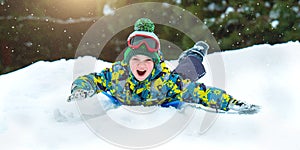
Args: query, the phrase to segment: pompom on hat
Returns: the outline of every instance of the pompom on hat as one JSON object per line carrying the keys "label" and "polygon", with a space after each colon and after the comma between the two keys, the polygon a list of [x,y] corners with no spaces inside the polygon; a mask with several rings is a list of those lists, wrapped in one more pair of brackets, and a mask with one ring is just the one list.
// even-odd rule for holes
{"label": "pompom on hat", "polygon": [[144,55],[150,57],[154,62],[155,63],[159,63],[160,61],[160,57],[158,53],[160,47],[159,38],[153,33],[155,28],[154,24],[150,19],[146,18],[141,18],[137,20],[134,25],[134,29],[135,31],[131,33],[128,37],[127,41],[131,40],[131,38],[136,36],[143,35],[150,37],[158,41],[158,51],[154,52],[150,52],[145,44],[142,44],[139,48],[135,49],[134,49],[130,47],[127,48],[124,54],[124,60],[128,65],[131,58],[132,57],[136,55]]}

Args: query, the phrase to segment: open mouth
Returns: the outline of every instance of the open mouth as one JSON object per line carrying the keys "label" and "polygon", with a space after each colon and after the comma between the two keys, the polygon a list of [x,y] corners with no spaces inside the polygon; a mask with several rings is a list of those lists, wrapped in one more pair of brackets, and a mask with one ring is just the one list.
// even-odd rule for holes
{"label": "open mouth", "polygon": [[137,70],[137,72],[139,76],[143,76],[146,72],[146,70],[140,71],[141,70]]}

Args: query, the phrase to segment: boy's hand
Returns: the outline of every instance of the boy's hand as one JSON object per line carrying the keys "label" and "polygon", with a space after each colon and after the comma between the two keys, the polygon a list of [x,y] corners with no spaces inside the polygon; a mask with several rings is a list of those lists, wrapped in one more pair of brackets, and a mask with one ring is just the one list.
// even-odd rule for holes
{"label": "boy's hand", "polygon": [[260,106],[252,104],[248,104],[243,102],[238,102],[240,101],[233,100],[233,101],[229,103],[228,108],[231,110],[237,111],[240,114],[254,114],[259,112],[260,110]]}
{"label": "boy's hand", "polygon": [[74,89],[76,90],[72,90],[72,93],[69,97],[67,101],[69,102],[77,100],[82,100],[88,97],[92,97],[95,93],[95,92],[96,91],[92,90],[87,91],[89,90],[78,89]]}
{"label": "boy's hand", "polygon": [[[79,89],[74,89],[73,91],[72,89],[72,94],[69,96],[67,101],[69,102],[79,100],[83,100],[88,97],[92,97],[95,93],[95,91],[91,90],[87,91],[89,90]],[[98,101],[100,102],[102,106],[104,111],[108,111],[108,110],[116,108],[120,106],[121,104],[118,102],[113,101],[112,98],[107,98],[105,99],[105,98]],[[107,96],[108,96],[108,94],[104,94]]]}
{"label": "boy's hand", "polygon": [[91,82],[92,79],[89,79],[93,77],[85,76],[84,76],[77,78],[73,83],[71,89],[71,94],[67,100],[68,102],[78,100],[82,100],[88,97],[92,97],[95,93],[96,95],[96,85]]}

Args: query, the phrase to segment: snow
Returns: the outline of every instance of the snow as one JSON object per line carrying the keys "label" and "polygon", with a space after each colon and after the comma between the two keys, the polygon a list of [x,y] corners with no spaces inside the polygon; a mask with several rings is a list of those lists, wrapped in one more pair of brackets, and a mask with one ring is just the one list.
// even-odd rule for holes
{"label": "snow", "polygon": [[[224,61],[226,80],[226,91],[235,97],[242,100],[262,106],[262,110],[259,114],[249,115],[219,114],[213,124],[204,132],[200,130],[200,126],[207,114],[202,110],[197,110],[186,128],[171,140],[162,144],[153,149],[165,149],[176,148],[183,149],[189,147],[205,149],[272,149],[276,150],[283,149],[300,149],[300,118],[299,99],[300,71],[300,42],[289,42],[275,45],[256,45],[240,50],[211,54],[207,56],[207,61],[221,55]],[[96,72],[112,64],[90,57],[83,57],[76,60],[60,60],[52,62],[40,61],[22,69],[0,76],[1,89],[0,100],[0,149],[28,150],[37,149],[49,150],[70,149],[74,150],[89,149],[124,149],[108,142],[97,136],[81,118],[77,103],[67,103],[66,99],[70,93],[70,87],[73,80],[73,72],[76,76],[83,72],[79,70],[74,70],[74,63],[83,63],[96,62]],[[133,110],[147,109],[155,112],[149,115],[127,111],[129,107],[121,107],[117,109],[108,111],[107,115],[120,124],[129,128],[142,129],[150,128],[164,123],[178,110],[157,107],[147,108],[139,107]],[[211,85],[210,72],[200,81]],[[97,97],[106,98],[101,93]],[[205,64],[208,71],[210,64]],[[168,64],[173,64],[172,60]]]}
{"label": "snow", "polygon": [[280,16],[280,10],[274,9],[276,10],[271,10],[269,15],[271,19],[278,19]]}
{"label": "snow", "polygon": [[226,15],[230,14],[230,13],[235,11],[233,7],[228,7],[225,12]]}
{"label": "snow", "polygon": [[279,25],[279,21],[277,20],[275,20],[271,22],[271,26],[274,28],[275,28]]}
{"label": "snow", "polygon": [[106,15],[114,15],[114,10],[107,4],[105,4],[103,10],[103,14]]}

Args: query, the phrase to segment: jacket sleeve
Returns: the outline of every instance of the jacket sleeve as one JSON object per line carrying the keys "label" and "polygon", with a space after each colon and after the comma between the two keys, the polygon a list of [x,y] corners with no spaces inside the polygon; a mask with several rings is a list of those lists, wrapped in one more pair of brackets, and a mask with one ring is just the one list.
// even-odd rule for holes
{"label": "jacket sleeve", "polygon": [[236,101],[232,96],[228,94],[223,90],[218,88],[212,87],[207,87],[202,83],[191,82],[188,80],[183,80],[181,89],[182,93],[182,100],[189,103],[194,103],[202,105],[206,107],[208,107],[221,110],[228,111],[228,106],[231,101]]}
{"label": "jacket sleeve", "polygon": [[86,75],[78,77],[73,83],[71,92],[75,91],[73,90],[81,89],[89,91],[93,90],[94,91],[97,93],[99,93],[103,91],[108,91],[110,87],[109,85],[111,78],[111,68],[107,68],[105,69],[99,73],[93,73]]}

